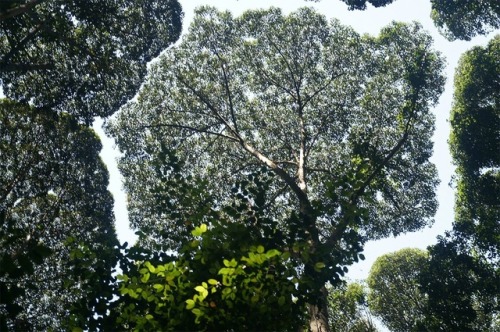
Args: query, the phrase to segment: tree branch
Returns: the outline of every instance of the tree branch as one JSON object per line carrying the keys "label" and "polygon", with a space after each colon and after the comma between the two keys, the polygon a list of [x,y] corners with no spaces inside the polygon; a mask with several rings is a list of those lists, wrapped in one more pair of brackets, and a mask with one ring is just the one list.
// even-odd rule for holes
{"label": "tree branch", "polygon": [[232,136],[217,132],[208,130],[211,126],[207,126],[204,128],[198,128],[190,126],[177,124],[168,124],[160,123],[162,124],[148,125],[143,125],[139,127],[142,128],[149,128],[168,127],[173,128],[184,129],[198,133],[212,135],[225,138],[230,140],[239,142],[239,139],[236,138]]}
{"label": "tree branch", "polygon": [[47,0],[33,0],[31,1],[26,3],[20,4],[16,7],[8,9],[2,12],[0,12],[0,22],[4,21],[8,19],[25,13],[38,4],[43,2]]}

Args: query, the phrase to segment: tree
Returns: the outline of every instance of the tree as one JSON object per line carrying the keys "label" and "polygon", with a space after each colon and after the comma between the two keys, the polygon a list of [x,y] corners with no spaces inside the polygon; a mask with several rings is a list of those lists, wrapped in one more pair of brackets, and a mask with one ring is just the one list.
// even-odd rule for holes
{"label": "tree", "polygon": [[459,63],[455,76],[455,85],[454,102],[450,118],[452,130],[449,143],[454,162],[457,167],[457,186],[456,217],[454,228],[472,237],[476,246],[491,253],[492,257],[498,257],[500,250],[500,226],[498,222],[500,215],[500,151],[498,147],[500,143],[500,83],[498,79],[500,68],[498,61],[500,54],[500,36],[495,36],[486,47],[476,47],[464,54]]}
{"label": "tree", "polygon": [[482,1],[466,0],[457,1],[449,0],[431,0],[432,8],[431,16],[436,26],[440,29],[442,34],[450,40],[458,39],[469,40],[473,37],[479,34],[485,34],[495,29],[500,28],[500,6],[497,1],[493,0]]}
{"label": "tree", "polygon": [[[231,203],[233,193],[240,192],[250,210],[255,209],[264,212],[274,223],[271,233],[261,232],[266,242],[275,239],[279,243],[267,247],[293,253],[301,272],[302,290],[308,297],[312,331],[328,331],[325,281],[338,282],[344,266],[356,261],[364,241],[418,229],[431,222],[436,206],[433,190],[437,183],[435,167],[427,160],[432,152],[433,117],[429,111],[442,90],[442,60],[431,48],[431,39],[416,25],[394,24],[383,30],[378,38],[362,37],[335,21],[328,24],[322,16],[308,8],[284,17],[279,10],[249,11],[236,20],[228,13],[205,7],[198,10],[194,22],[182,43],[168,50],[152,68],[137,101],[128,103],[109,128],[124,156],[119,163],[130,198],[133,228],[156,230],[157,241],[178,235],[176,224],[167,218],[153,216],[155,189],[162,186],[152,165],[165,151],[175,151],[178,158],[186,163],[186,176],[196,175],[205,180],[207,193],[213,196],[218,210]],[[271,171],[268,189],[258,200],[253,194],[255,186],[242,191],[236,186],[262,167]],[[319,262],[327,267],[320,271],[314,268]],[[148,243],[154,248],[156,239],[150,238]]]}
{"label": "tree", "polygon": [[329,301],[328,306],[330,322],[332,331],[341,332],[375,332],[377,330],[371,318],[368,308],[366,287],[362,284],[355,282],[351,283],[343,283],[337,287],[329,290]]}
{"label": "tree", "polygon": [[109,116],[136,93],[146,72],[146,64],[179,37],[182,27],[182,8],[176,0],[161,1],[135,0],[106,1],[64,0],[10,0],[0,2],[0,77],[5,95],[13,100],[29,102],[38,107],[50,108],[54,111],[70,113],[85,124],[91,124],[94,116]]}
{"label": "tree", "polygon": [[100,323],[107,310],[107,302],[111,300],[113,290],[109,288],[112,281],[111,274],[117,262],[115,247],[117,243],[112,212],[112,198],[107,189],[108,177],[106,169],[99,156],[101,144],[93,131],[79,124],[68,114],[56,114],[5,99],[0,102],[0,141],[2,160],[0,172],[0,289],[2,293],[0,306],[1,330],[58,330],[73,325],[94,330]]}
{"label": "tree", "polygon": [[500,278],[497,262],[493,264],[483,256],[476,253],[474,248],[467,244],[469,239],[458,232],[454,232],[438,239],[438,243],[429,248],[430,258],[429,262],[421,272],[420,280],[422,285],[422,290],[428,294],[428,306],[426,310],[426,319],[423,325],[429,330],[452,331],[496,331],[500,327],[498,319],[499,309],[498,299]]}
{"label": "tree", "polygon": [[[460,39],[465,40],[469,40],[473,37],[479,34],[485,34],[495,29],[500,28],[500,6],[496,0],[487,0],[483,1],[469,0],[431,0],[432,8],[431,16],[435,24],[444,36],[450,40]],[[386,6],[395,0],[341,0],[348,5],[350,10],[365,10],[367,7],[367,2],[376,7]]]}
{"label": "tree", "polygon": [[415,330],[419,322],[423,320],[426,306],[426,299],[424,295],[420,290],[419,277],[422,268],[427,264],[428,256],[427,252],[417,249],[412,249],[408,248],[393,253],[387,254],[377,258],[370,271],[367,281],[369,288],[368,302],[370,310],[392,331],[410,331]]}
{"label": "tree", "polygon": [[452,130],[449,143],[456,169],[456,180],[457,189],[453,230],[446,236],[440,238],[437,244],[430,248],[431,258],[428,270],[423,275],[423,287],[429,295],[429,305],[435,321],[445,330],[481,331],[498,329],[500,282],[499,261],[500,239],[500,157],[500,118],[499,99],[500,83],[498,79],[500,68],[498,61],[500,54],[500,36],[496,36],[484,47],[475,47],[463,55],[455,74],[455,93],[450,119]]}

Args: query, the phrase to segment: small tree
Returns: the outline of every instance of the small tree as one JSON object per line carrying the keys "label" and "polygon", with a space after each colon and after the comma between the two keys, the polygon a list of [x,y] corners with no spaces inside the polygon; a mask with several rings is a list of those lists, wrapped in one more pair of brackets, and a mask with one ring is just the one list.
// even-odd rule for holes
{"label": "small tree", "polygon": [[425,251],[417,249],[403,249],[396,252],[384,255],[378,258],[373,265],[370,271],[367,283],[370,289],[368,299],[369,307],[375,316],[380,317],[383,323],[389,327],[392,331],[410,331],[415,330],[418,325],[424,318],[427,302],[425,295],[420,290],[419,277],[422,270],[427,265],[428,259],[428,255]]}

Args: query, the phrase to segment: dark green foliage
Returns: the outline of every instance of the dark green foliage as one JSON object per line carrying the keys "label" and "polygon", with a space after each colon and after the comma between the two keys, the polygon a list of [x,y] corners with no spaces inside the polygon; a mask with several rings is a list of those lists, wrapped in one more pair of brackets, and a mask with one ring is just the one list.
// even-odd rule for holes
{"label": "dark green foliage", "polygon": [[455,230],[470,237],[475,245],[497,259],[500,252],[500,148],[500,82],[498,78],[500,74],[500,36],[496,36],[485,48],[477,47],[467,52],[462,58],[457,69],[455,80],[455,98],[450,121],[453,130],[450,139],[450,146],[457,169],[457,193]]}
{"label": "dark green foliage", "polygon": [[500,311],[499,303],[500,285],[500,273],[497,264],[493,264],[485,257],[473,253],[466,238],[448,236],[440,239],[437,244],[429,248],[430,259],[421,272],[422,291],[428,294],[428,306],[426,310],[426,322],[421,326],[426,326],[428,330],[453,331],[497,331],[500,326],[498,319]]}
{"label": "dark green foliage", "polygon": [[60,0],[10,0],[0,2],[0,76],[4,92],[9,98],[23,102],[31,101],[35,106],[49,108],[55,111],[72,113],[79,121],[91,124],[94,116],[109,116],[135,94],[146,72],[146,64],[180,36],[182,13],[180,4],[175,0],[158,1],[142,0],[74,0],[70,1]]}
{"label": "dark green foliage", "polygon": [[483,0],[479,1],[475,0],[431,0],[432,8],[431,16],[435,24],[448,39],[452,40],[456,39],[469,40],[473,37],[479,34],[485,34],[495,29],[500,28],[500,3],[496,0]]}
{"label": "dark green foliage", "polygon": [[344,2],[348,5],[350,10],[365,10],[367,7],[367,3],[369,3],[375,7],[380,7],[385,6],[392,3],[395,0],[341,0]]}
{"label": "dark green foliage", "polygon": [[111,274],[117,259],[113,247],[117,245],[112,213],[112,197],[106,188],[108,181],[107,170],[98,156],[101,144],[93,131],[80,125],[67,114],[57,115],[3,99],[0,103],[0,144],[2,155],[0,166],[0,246],[2,301],[0,308],[3,329],[7,326],[15,330],[35,330],[60,329],[71,320],[79,326],[94,329],[100,321],[94,314],[103,315],[106,311],[105,303],[111,299],[112,290],[108,288],[112,280]]}
{"label": "dark green foliage", "polygon": [[456,174],[457,191],[455,209],[455,219],[452,232],[445,237],[439,239],[438,243],[430,248],[431,259],[428,268],[423,275],[423,289],[429,296],[429,323],[432,329],[438,326],[445,331],[477,331],[496,330],[500,328],[498,320],[500,313],[499,299],[500,289],[500,162],[500,83],[498,79],[500,72],[500,36],[496,36],[486,47],[477,47],[465,53],[462,57],[456,72],[454,104],[451,113],[452,132],[450,138],[450,146],[453,158],[457,167]]}
{"label": "dark green foliage", "polygon": [[[431,16],[435,24],[444,36],[450,40],[460,39],[463,40],[469,40],[473,37],[480,34],[486,34],[494,29],[500,28],[500,4],[498,0],[431,0],[432,8]],[[348,5],[350,10],[365,10],[368,2],[375,7],[381,7],[392,3],[395,0],[340,0]]]}

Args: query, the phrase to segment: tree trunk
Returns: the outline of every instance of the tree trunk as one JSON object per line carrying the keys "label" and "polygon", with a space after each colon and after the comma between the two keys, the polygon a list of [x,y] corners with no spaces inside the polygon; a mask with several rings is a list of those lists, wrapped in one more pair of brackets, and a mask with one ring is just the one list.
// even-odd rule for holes
{"label": "tree trunk", "polygon": [[308,311],[310,316],[309,327],[310,332],[330,332],[328,321],[327,300],[327,290],[324,285],[321,289],[321,293],[320,298],[317,304],[308,304]]}

